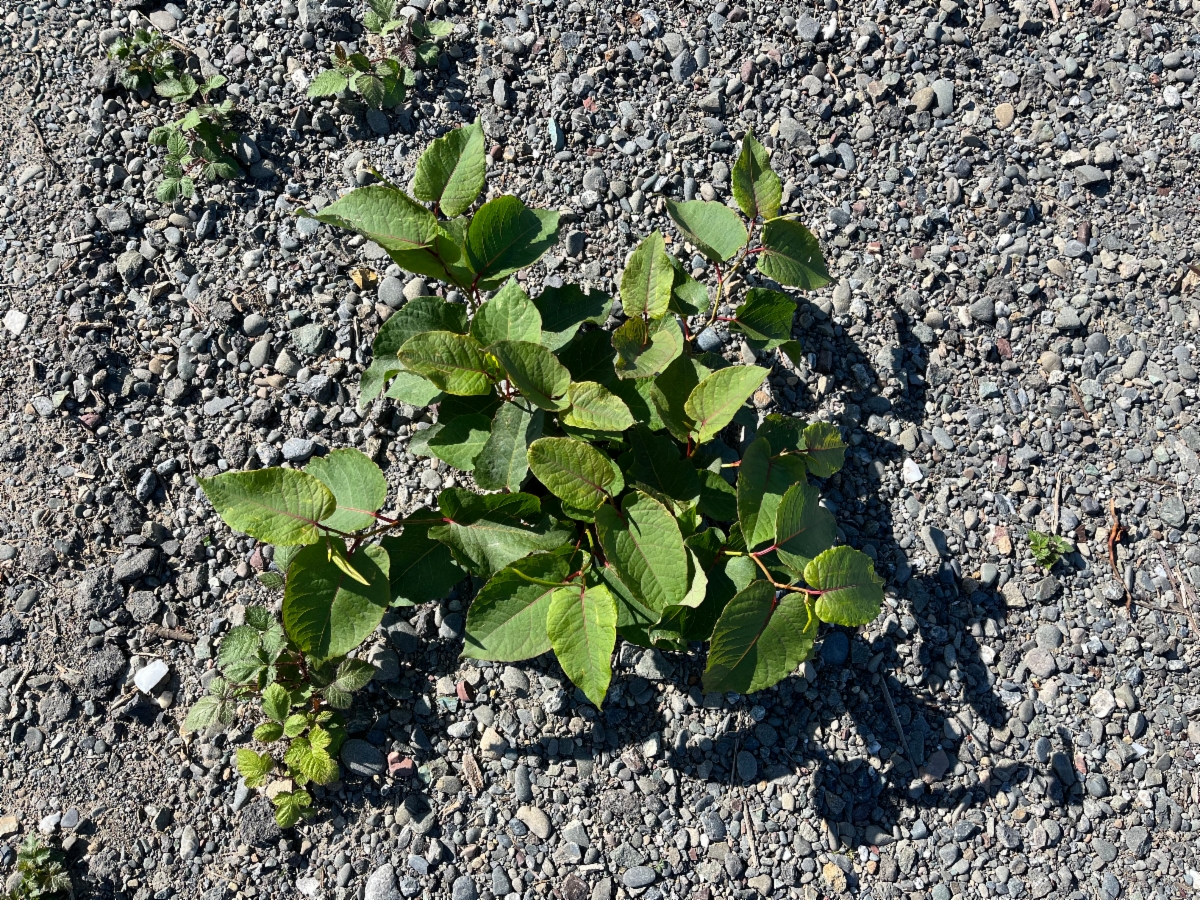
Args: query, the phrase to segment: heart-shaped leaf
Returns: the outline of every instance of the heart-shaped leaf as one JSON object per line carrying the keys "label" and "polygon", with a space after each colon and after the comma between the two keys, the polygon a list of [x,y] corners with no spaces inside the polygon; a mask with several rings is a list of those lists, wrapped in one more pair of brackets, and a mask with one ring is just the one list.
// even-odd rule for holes
{"label": "heart-shaped leaf", "polygon": [[351,532],[366,528],[375,523],[373,514],[382,507],[388,492],[387,481],[377,465],[361,451],[351,448],[332,450],[327,456],[311,459],[304,471],[318,478],[334,495],[337,504],[335,512],[321,524],[340,531]]}
{"label": "heart-shaped leaf", "polygon": [[525,397],[539,407],[553,411],[564,409],[568,403],[565,397],[571,380],[569,371],[561,364],[551,351],[541,344],[524,341],[502,341],[492,346],[491,351],[507,373],[509,379]]}
{"label": "heart-shaped leaf", "polygon": [[590,323],[600,325],[606,321],[612,306],[612,299],[609,295],[593,290],[585,291],[576,284],[569,284],[559,287],[548,286],[533,301],[542,318],[542,330],[541,343],[551,350],[556,351],[566,345],[576,334],[583,323]]}
{"label": "heart-shaped leaf", "polygon": [[484,204],[472,217],[466,237],[466,254],[479,284],[497,282],[534,263],[558,241],[559,212],[555,211],[528,209],[517,196],[503,195]]}
{"label": "heart-shaped leaf", "polygon": [[873,561],[865,554],[846,545],[824,550],[805,567],[804,580],[809,586],[821,591],[816,604],[816,615],[824,622],[852,627],[864,625],[874,620],[879,614],[883,599],[883,580],[875,574]]}
{"label": "heart-shaped leaf", "polygon": [[209,479],[199,478],[198,482],[217,513],[232,528],[266,543],[280,545],[301,545],[316,542],[321,534],[317,525],[335,512],[337,503],[333,493],[318,479],[311,474],[283,468],[269,468],[256,471],[226,472]]}
{"label": "heart-shaped leaf", "polygon": [[567,549],[556,553],[538,553],[514,562],[493,576],[477,594],[468,611],[462,655],[467,658],[511,662],[539,656],[551,648],[546,622],[552,596],[561,589],[570,571],[569,564],[574,552]]}
{"label": "heart-shaped leaf", "polygon": [[445,216],[454,217],[467,211],[474,202],[484,186],[486,173],[485,140],[480,120],[473,124],[455,129],[430,143],[418,161],[412,184],[413,195],[418,199],[436,203]]}
{"label": "heart-shaped leaf", "polygon": [[809,561],[833,545],[836,538],[836,521],[831,513],[819,504],[819,490],[806,482],[800,482],[788,488],[778,508],[776,516],[776,554],[782,562],[797,574],[802,573]]}
{"label": "heart-shaped leaf", "polygon": [[809,470],[819,477],[828,477],[841,469],[844,462],[845,450],[846,446],[837,427],[829,423],[818,422],[808,425],[803,432],[803,455]]}
{"label": "heart-shaped leaf", "polygon": [[804,480],[806,470],[803,462],[798,456],[783,456],[772,458],[770,444],[763,438],[757,438],[746,450],[738,470],[737,503],[739,522],[748,547],[754,549],[764,542],[774,540],[778,507],[789,487]]}
{"label": "heart-shaped leaf", "polygon": [[528,447],[543,434],[544,414],[541,409],[526,409],[516,403],[505,403],[496,411],[488,438],[474,462],[474,478],[479,487],[485,490],[519,490],[528,472]]}
{"label": "heart-shaped leaf", "polygon": [[734,416],[769,373],[767,369],[751,366],[734,366],[714,372],[703,379],[690,394],[684,408],[687,415],[694,422],[693,434],[697,443],[704,443],[711,439],[733,420]]}
{"label": "heart-shaped leaf", "polygon": [[582,429],[603,432],[620,432],[634,426],[635,420],[626,403],[601,384],[586,381],[570,383],[567,398],[571,407],[563,416],[563,423]]}
{"label": "heart-shaped leaf", "polygon": [[643,492],[636,491],[626,495],[621,512],[609,504],[601,505],[596,514],[597,532],[607,560],[617,571],[623,583],[655,613],[654,622],[666,606],[679,602],[688,590],[688,561],[678,523],[663,504]]}
{"label": "heart-shaped leaf", "polygon": [[[327,538],[329,546],[324,542],[307,546],[298,551],[291,563],[282,608],[283,623],[288,635],[301,651],[322,659],[345,655],[362,643],[379,624],[390,600],[389,559],[387,552],[380,545],[368,545],[349,557],[341,538]],[[364,584],[352,577],[332,560],[334,555],[340,556],[365,580]]]}
{"label": "heart-shaped leaf", "polygon": [[499,292],[480,307],[471,322],[470,333],[485,348],[502,341],[524,341],[538,343],[541,339],[541,317],[537,309],[516,280],[511,278]]}
{"label": "heart-shaped leaf", "polygon": [[817,619],[803,594],[789,593],[776,602],[774,588],[766,581],[758,580],[736,595],[724,609],[713,631],[704,678],[704,690],[750,694],[774,685],[792,673],[810,655],[817,631]]}
{"label": "heart-shaped leaf", "polygon": [[742,212],[751,220],[758,218],[770,219],[779,215],[782,192],[780,179],[771,168],[769,152],[754,137],[751,130],[743,138],[741,152],[731,172],[731,185],[734,198]]}
{"label": "heart-shaped leaf", "polygon": [[402,346],[398,355],[405,367],[423,376],[447,393],[458,395],[480,395],[490,393],[496,380],[496,373],[478,342],[469,336],[446,331],[432,331],[415,335]]}
{"label": "heart-shaped leaf", "polygon": [[618,377],[622,379],[634,379],[649,378],[659,375],[682,353],[684,341],[678,322],[673,315],[648,323],[638,318],[629,319],[612,333],[612,343],[617,355],[615,366]]}
{"label": "heart-shaped leaf", "polygon": [[392,606],[411,606],[442,598],[467,575],[454,561],[449,549],[445,544],[429,537],[429,526],[408,525],[398,536],[385,536],[380,543],[389,556],[389,576]]}
{"label": "heart-shaped leaf", "polygon": [[757,256],[757,268],[760,273],[782,284],[805,290],[814,290],[827,284],[830,279],[817,239],[805,226],[793,220],[780,218],[768,221],[764,226],[762,239],[763,251]]}

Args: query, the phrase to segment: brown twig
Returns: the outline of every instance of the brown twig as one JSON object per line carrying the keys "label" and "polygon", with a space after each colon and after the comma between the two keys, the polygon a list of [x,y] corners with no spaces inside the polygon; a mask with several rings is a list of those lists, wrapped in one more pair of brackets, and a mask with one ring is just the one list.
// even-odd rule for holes
{"label": "brown twig", "polygon": [[1057,535],[1059,530],[1060,510],[1061,486],[1061,470],[1055,475],[1055,483],[1053,509],[1053,518],[1051,524],[1051,535]]}
{"label": "brown twig", "polygon": [[1125,534],[1125,530],[1121,524],[1115,508],[1115,500],[1110,497],[1110,514],[1112,525],[1108,537],[1108,549],[1110,562],[1114,575],[1125,591],[1127,615],[1132,616],[1132,596],[1117,565],[1115,547]]}
{"label": "brown twig", "polygon": [[882,672],[880,681],[884,698],[903,750],[912,770],[912,778],[918,777],[919,772],[912,755],[887,685],[887,674]]}
{"label": "brown twig", "polygon": [[1177,577],[1176,572],[1171,565],[1161,544],[1155,544],[1162,565],[1167,574],[1172,586],[1177,602],[1182,610],[1187,616],[1192,627],[1193,634],[1200,633],[1200,628],[1189,604],[1185,602],[1181,586],[1182,576]]}
{"label": "brown twig", "polygon": [[167,640],[189,643],[194,643],[198,640],[196,636],[183,630],[164,627],[156,624],[150,624],[144,627],[144,633],[149,636]]}

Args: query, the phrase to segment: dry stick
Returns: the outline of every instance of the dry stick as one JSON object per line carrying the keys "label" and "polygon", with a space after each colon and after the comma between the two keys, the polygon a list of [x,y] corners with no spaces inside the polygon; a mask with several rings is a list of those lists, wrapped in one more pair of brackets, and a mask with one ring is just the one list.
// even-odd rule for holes
{"label": "dry stick", "polygon": [[889,712],[903,749],[912,769],[914,778],[918,777],[919,773],[905,736],[903,729],[898,717],[887,683],[887,673],[881,673],[881,682],[883,693]]}
{"label": "dry stick", "polygon": [[1110,564],[1114,572],[1114,576],[1122,586],[1126,597],[1126,607],[1127,615],[1132,619],[1132,596],[1117,565],[1115,547],[1117,542],[1121,540],[1124,534],[1124,529],[1119,520],[1115,507],[1115,500],[1110,497],[1110,513],[1112,524],[1108,538],[1108,547]]}
{"label": "dry stick", "polygon": [[197,641],[197,637],[191,633],[178,629],[169,628],[155,624],[149,624],[143,629],[145,634],[162,639],[179,642],[194,643]]}
{"label": "dry stick", "polygon": [[1056,474],[1055,483],[1053,509],[1053,518],[1051,524],[1051,535],[1057,535],[1059,530],[1060,510],[1061,482],[1061,470]]}

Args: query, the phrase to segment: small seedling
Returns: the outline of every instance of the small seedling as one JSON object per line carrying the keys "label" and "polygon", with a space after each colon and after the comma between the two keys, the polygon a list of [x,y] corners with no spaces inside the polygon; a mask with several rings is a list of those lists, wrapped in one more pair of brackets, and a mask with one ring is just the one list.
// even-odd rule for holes
{"label": "small seedling", "polygon": [[1064,556],[1074,551],[1074,545],[1062,537],[1057,535],[1043,533],[1035,530],[1030,530],[1028,534],[1030,543],[1030,550],[1036,562],[1043,567],[1049,570]]}
{"label": "small seedling", "polygon": [[241,169],[233,153],[238,134],[229,124],[235,103],[228,99],[219,104],[206,103],[190,110],[183,118],[172,124],[155,128],[149,138],[151,145],[165,146],[167,153],[163,165],[163,178],[156,190],[156,196],[161,202],[170,203],[181,197],[194,197],[197,177],[210,181],[240,177]]}
{"label": "small seedling", "polygon": [[[328,623],[340,629],[336,644],[324,645],[325,654],[303,650],[293,634],[308,648],[313,647],[311,629],[319,624],[310,619],[292,623],[288,631],[262,606],[247,607],[245,623],[228,631],[219,647],[217,662],[221,676],[211,680],[207,694],[192,707],[184,724],[187,731],[231,725],[239,702],[257,697],[264,721],[256,727],[252,737],[261,743],[285,742],[281,757],[247,748],[237,749],[236,766],[248,787],[261,789],[275,770],[289,783],[272,795],[279,827],[290,827],[311,814],[312,799],[308,784],[327,785],[339,776],[336,754],[345,738],[344,724],[337,710],[349,707],[352,693],[368,684],[375,668],[363,660],[346,658],[345,653],[354,649],[370,633],[337,615]],[[292,595],[327,585],[296,585]],[[355,640],[346,640],[351,629]]]}
{"label": "small seedling", "polygon": [[436,63],[438,49],[435,40],[452,32],[454,24],[442,21],[421,22],[396,15],[396,0],[370,0],[362,22],[369,34],[368,43],[374,54],[348,53],[341,44],[336,45],[331,60],[333,67],[319,73],[308,87],[308,97],[333,96],[347,90],[360,96],[367,105],[376,109],[396,107],[403,102],[408,88],[414,84],[412,67],[419,65],[429,66]]}
{"label": "small seedling", "polygon": [[132,91],[149,89],[177,77],[178,73],[175,63],[175,48],[161,36],[144,29],[137,29],[130,38],[123,35],[115,40],[108,50],[108,57],[124,65],[116,80],[123,86]]}
{"label": "small seedling", "polygon": [[202,97],[207,104],[208,95],[228,82],[224,75],[214,74],[202,83],[196,81],[194,77],[187,73],[180,73],[155,83],[155,90],[158,95],[167,99],[176,105],[188,102],[198,95]]}
{"label": "small seedling", "polygon": [[19,881],[6,893],[7,900],[61,900],[72,893],[72,879],[64,865],[62,853],[43,844],[36,836],[30,834],[18,850],[16,868]]}

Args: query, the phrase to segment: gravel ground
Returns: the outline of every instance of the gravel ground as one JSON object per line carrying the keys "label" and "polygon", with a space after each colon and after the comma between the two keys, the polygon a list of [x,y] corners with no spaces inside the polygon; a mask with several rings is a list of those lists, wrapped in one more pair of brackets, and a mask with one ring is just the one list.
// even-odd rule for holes
{"label": "gravel ground", "polygon": [[[1200,2],[915,3],[826,0],[817,8],[750,2],[628,4],[429,0],[429,14],[459,23],[452,41],[403,110],[381,114],[303,96],[335,39],[356,40],[355,10],[331,0],[101,4],[43,0],[6,4],[0,37],[4,169],[0,194],[0,698],[0,863],[7,874],[19,839],[36,829],[68,849],[83,897],[590,900],[769,896],[1171,898],[1200,890],[1200,712],[1198,496],[1196,222],[1200,133],[1194,89]],[[773,149],[786,203],[818,231],[837,279],[797,321],[809,363],[775,377],[760,406],[837,420],[851,445],[845,470],[825,486],[847,541],[873,555],[889,584],[884,615],[859,633],[831,630],[798,675],[755,697],[702,695],[699,660],[623,646],[608,703],[598,714],[545,659],[512,668],[458,662],[466,593],[387,621],[368,651],[381,672],[354,710],[342,782],[318,794],[319,817],[283,835],[230,767],[251,726],[210,741],[179,734],[222,633],[248,603],[268,598],[252,577],[263,556],[222,526],[196,488],[194,477],[357,445],[385,465],[397,511],[422,505],[456,476],[405,451],[428,412],[381,402],[359,416],[355,386],[381,318],[431,287],[396,270],[375,247],[290,217],[370,178],[364,163],[406,181],[422,147],[445,128],[478,117],[491,141],[491,188],[574,212],[561,243],[529,279],[585,281],[606,288],[640,235],[663,227],[666,196],[727,198],[734,147],[750,126]],[[147,132],[172,112],[114,87],[101,49],[142,14],[228,77],[242,110],[244,181],[211,187],[171,210],[155,201]],[[1026,529],[1056,527],[1079,547],[1048,575],[1030,559]],[[374,266],[382,281],[365,291],[349,280],[356,266]],[[746,360],[754,352],[720,331],[705,339]]]}

